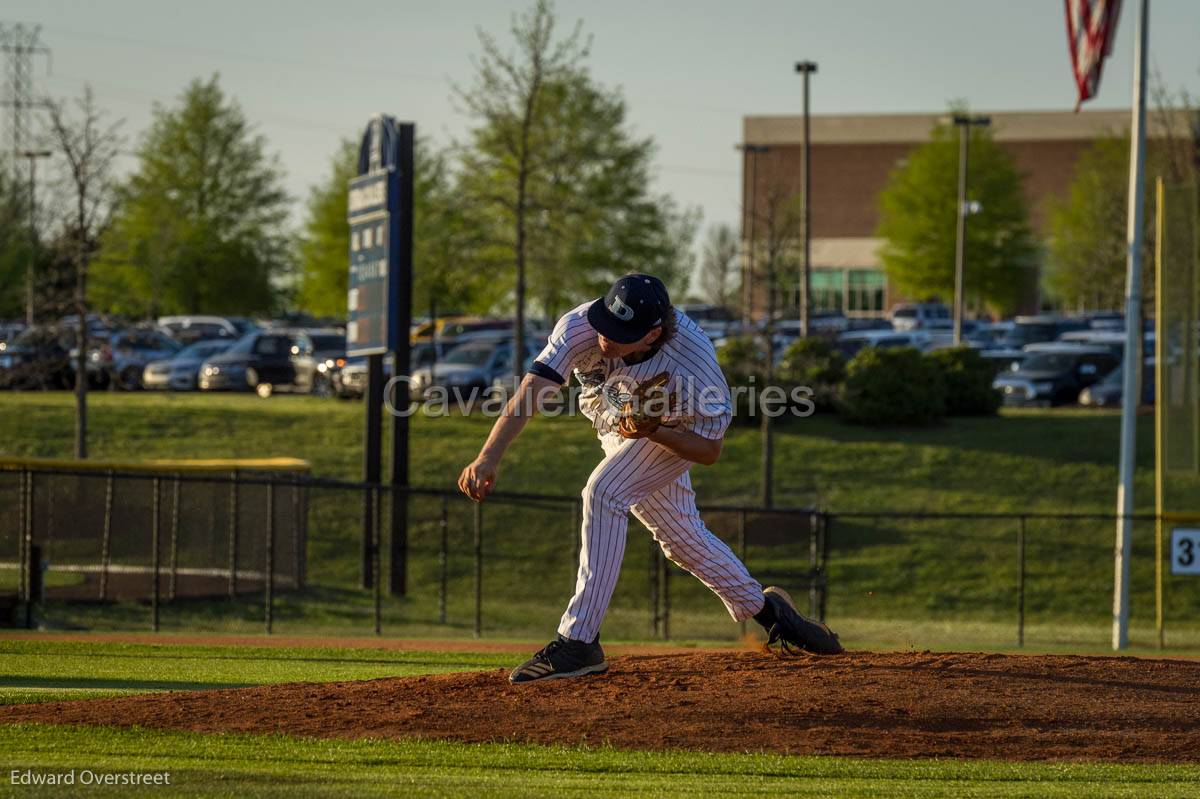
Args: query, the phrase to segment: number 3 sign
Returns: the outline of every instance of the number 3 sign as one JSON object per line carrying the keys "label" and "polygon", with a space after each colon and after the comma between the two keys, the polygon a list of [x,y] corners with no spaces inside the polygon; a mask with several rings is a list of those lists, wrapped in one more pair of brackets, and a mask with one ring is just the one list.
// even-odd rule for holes
{"label": "number 3 sign", "polygon": [[1171,532],[1171,574],[1193,574],[1200,575],[1200,529],[1194,528],[1174,528]]}

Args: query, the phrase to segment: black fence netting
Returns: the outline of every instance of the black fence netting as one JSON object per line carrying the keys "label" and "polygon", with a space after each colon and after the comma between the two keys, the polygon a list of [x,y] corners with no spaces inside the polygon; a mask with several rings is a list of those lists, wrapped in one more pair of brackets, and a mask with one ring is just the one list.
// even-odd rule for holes
{"label": "black fence netting", "polygon": [[[575,586],[580,543],[580,498],[498,494],[479,506],[452,492],[318,480],[292,474],[202,474],[91,472],[33,468],[0,472],[0,624],[58,629],[118,629],[354,635],[541,637],[552,635]],[[1101,515],[832,513],[813,510],[713,506],[701,509],[705,523],[763,583],[785,586],[804,613],[827,620],[851,645],[892,647],[1105,646],[1112,624],[1114,517]],[[735,624],[713,593],[665,557],[645,528],[631,518],[622,570],[603,629],[606,639],[730,639],[757,631],[754,622]],[[1132,641],[1151,645],[1159,639],[1153,519],[1135,520],[1130,596]],[[1162,584],[1164,640],[1173,647],[1200,644],[1200,594],[1192,577],[1165,575]]]}

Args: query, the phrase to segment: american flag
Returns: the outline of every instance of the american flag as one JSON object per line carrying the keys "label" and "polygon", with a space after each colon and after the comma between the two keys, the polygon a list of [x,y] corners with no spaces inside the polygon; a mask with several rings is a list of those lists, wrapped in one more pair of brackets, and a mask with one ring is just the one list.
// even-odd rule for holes
{"label": "american flag", "polygon": [[1121,0],[1064,0],[1069,50],[1078,94],[1075,108],[1077,112],[1082,103],[1092,97],[1098,91],[1104,59],[1110,54],[1119,15]]}

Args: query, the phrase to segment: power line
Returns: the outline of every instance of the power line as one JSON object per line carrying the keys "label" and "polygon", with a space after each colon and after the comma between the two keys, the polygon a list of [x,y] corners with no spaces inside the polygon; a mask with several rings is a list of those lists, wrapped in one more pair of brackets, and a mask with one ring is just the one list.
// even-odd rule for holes
{"label": "power line", "polygon": [[[53,80],[63,80],[78,84],[84,84],[104,90],[106,94],[124,95],[127,103],[143,108],[156,104],[167,106],[178,100],[178,96],[169,98],[125,85],[106,82],[98,82],[93,79],[59,72],[53,76]],[[268,127],[285,128],[294,132],[299,128],[334,133],[343,137],[356,135],[356,130],[352,127],[337,125],[325,120],[310,119],[283,114],[255,112],[252,117],[256,123]]]}
{"label": "power line", "polygon": [[[234,59],[247,62],[314,70],[324,74],[336,73],[377,78],[399,78],[413,81],[450,83],[449,76],[391,70],[385,67],[282,58],[252,54],[242,51],[200,47],[186,44],[165,42],[114,34],[76,31],[54,26],[53,31],[57,35],[105,41],[170,52],[185,51],[225,59]],[[719,115],[741,115],[741,110],[733,108],[681,102],[672,97],[633,94],[632,98],[651,106],[662,108],[674,108],[699,113]]]}
{"label": "power line", "polygon": [[369,75],[377,79],[390,78],[436,82],[445,81],[446,77],[423,73],[392,71],[385,68],[341,63],[323,63],[310,60],[288,59],[258,55],[239,51],[199,47],[180,43],[171,43],[112,34],[68,30],[57,27],[52,28],[56,35],[110,41],[117,43],[173,52],[184,51],[227,59],[236,59],[249,62],[315,70],[323,73],[336,72],[359,75]]}
{"label": "power line", "polygon": [[50,50],[39,41],[40,26],[19,23],[11,24],[0,23],[0,51],[6,54],[5,85],[5,98],[0,104],[10,108],[8,137],[12,146],[14,175],[18,171],[17,160],[26,147],[32,146],[30,111],[42,104],[35,100],[32,82],[33,62],[34,55],[45,55],[49,64]]}

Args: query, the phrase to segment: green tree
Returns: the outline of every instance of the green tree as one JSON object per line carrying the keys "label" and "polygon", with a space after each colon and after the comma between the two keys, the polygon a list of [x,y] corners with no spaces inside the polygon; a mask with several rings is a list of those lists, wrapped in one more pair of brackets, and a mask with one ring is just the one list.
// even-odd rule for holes
{"label": "green tree", "polygon": [[[930,141],[910,153],[902,164],[893,171],[879,197],[880,219],[877,234],[883,241],[879,256],[888,275],[905,292],[914,297],[937,296],[947,300],[953,298],[956,230],[959,135],[956,126],[944,123],[933,128]],[[967,200],[979,203],[980,211],[969,218],[965,246],[964,301],[969,307],[986,307],[1001,313],[1013,311],[1035,275],[1038,247],[1030,228],[1021,177],[1010,154],[995,143],[990,128],[971,127]]]}
{"label": "green tree", "polygon": [[296,300],[298,308],[316,316],[344,316],[347,308],[349,249],[349,225],[347,217],[347,202],[348,182],[357,174],[358,144],[350,139],[343,139],[330,162],[330,173],[326,181],[310,188],[304,232],[299,245],[299,275]]}
{"label": "green tree", "polygon": [[265,137],[255,134],[237,103],[226,97],[215,75],[207,81],[193,80],[174,107],[156,107],[153,122],[138,150],[139,166],[122,191],[121,209],[95,268],[95,297],[101,305],[134,314],[187,313],[191,312],[248,313],[272,310],[292,259],[284,229],[288,204],[277,159],[268,156]]}
{"label": "green tree", "polygon": [[[1062,304],[1075,309],[1123,309],[1126,277],[1126,232],[1128,207],[1129,155],[1129,137],[1099,138],[1079,156],[1065,198],[1049,200],[1049,234],[1046,269],[1043,282],[1048,294]],[[1146,273],[1152,277],[1154,271],[1147,268]]]}
{"label": "green tree", "polygon": [[[440,310],[485,311],[493,300],[490,277],[473,268],[473,252],[479,245],[478,229],[465,216],[446,154],[420,139],[414,152],[414,282],[413,313],[422,314],[435,301]],[[348,181],[358,173],[358,146],[352,139],[343,140],[332,159],[328,179],[310,191],[303,237],[299,245],[300,269],[297,303],[301,309],[318,316],[341,316],[345,314],[348,279],[349,225],[347,220],[346,203]]]}
{"label": "green tree", "polygon": [[496,303],[508,301],[515,307],[517,336],[523,337],[527,284],[535,286],[534,300],[551,316],[585,295],[593,295],[620,273],[635,270],[655,272],[676,292],[683,293],[691,266],[689,250],[696,225],[695,213],[678,210],[668,199],[649,193],[653,141],[636,137],[628,130],[624,97],[594,83],[584,63],[589,49],[578,24],[567,37],[556,38],[554,10],[548,0],[539,0],[533,9],[515,19],[511,30],[517,51],[505,52],[494,38],[480,30],[481,54],[473,87],[459,90],[459,98],[476,122],[464,151],[460,170],[463,203],[485,239],[476,252],[480,269],[494,275],[502,271],[515,275],[515,291],[496,294]]}
{"label": "green tree", "polygon": [[721,224],[710,227],[704,245],[700,263],[699,286],[703,297],[711,304],[732,309],[739,305],[741,286],[738,257],[740,246],[737,234],[733,227],[727,224]]}
{"label": "green tree", "polygon": [[[1066,196],[1048,201],[1050,230],[1044,288],[1056,302],[1074,309],[1123,309],[1127,266],[1126,250],[1130,139],[1127,131],[1097,139],[1077,160]],[[1154,298],[1155,178],[1162,176],[1169,195],[1172,189],[1197,185],[1200,147],[1193,132],[1200,116],[1196,101],[1185,91],[1171,92],[1156,74],[1152,82],[1152,108],[1148,109],[1149,133],[1146,144],[1142,261],[1142,298],[1148,305]],[[1192,189],[1185,188],[1167,203],[1168,230],[1181,231],[1197,224],[1197,220],[1171,219],[1177,214],[1188,214],[1191,202],[1181,202]]]}
{"label": "green tree", "polygon": [[32,245],[28,221],[28,202],[25,196],[27,189],[14,178],[14,171],[6,158],[0,158],[0,319],[24,318],[25,298],[25,276]]}

